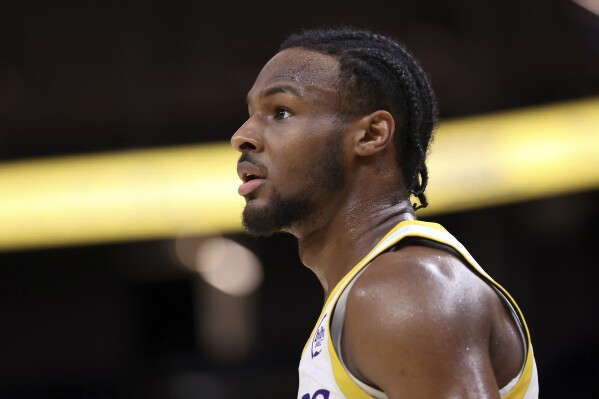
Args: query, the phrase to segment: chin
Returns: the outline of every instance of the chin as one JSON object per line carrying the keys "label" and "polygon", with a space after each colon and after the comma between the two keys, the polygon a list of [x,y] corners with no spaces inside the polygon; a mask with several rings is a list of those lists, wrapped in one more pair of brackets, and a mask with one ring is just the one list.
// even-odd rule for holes
{"label": "chin", "polygon": [[288,197],[283,197],[276,191],[267,199],[260,200],[248,198],[243,214],[243,224],[249,234],[260,236],[270,236],[277,233],[286,232],[290,232],[293,226],[306,219],[316,208],[312,201],[306,196],[301,194]]}
{"label": "chin", "polygon": [[280,232],[281,228],[280,224],[276,219],[273,214],[271,206],[267,205],[263,205],[255,204],[256,200],[248,200],[248,201],[242,215],[242,223],[247,233],[253,236],[260,236],[267,237]]}

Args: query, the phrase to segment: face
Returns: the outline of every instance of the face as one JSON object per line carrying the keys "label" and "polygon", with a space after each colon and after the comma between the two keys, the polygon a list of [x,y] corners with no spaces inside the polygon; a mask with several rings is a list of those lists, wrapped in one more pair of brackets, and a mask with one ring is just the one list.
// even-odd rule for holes
{"label": "face", "polygon": [[238,172],[243,183],[239,188],[239,194],[245,197],[246,205],[243,214],[243,222],[248,232],[258,235],[267,235],[282,231],[292,232],[307,221],[318,217],[326,203],[344,186],[344,124],[336,112],[338,63],[333,57],[301,49],[287,49],[273,57],[262,70],[248,95],[249,118],[231,138],[232,146],[242,153],[238,165]]}

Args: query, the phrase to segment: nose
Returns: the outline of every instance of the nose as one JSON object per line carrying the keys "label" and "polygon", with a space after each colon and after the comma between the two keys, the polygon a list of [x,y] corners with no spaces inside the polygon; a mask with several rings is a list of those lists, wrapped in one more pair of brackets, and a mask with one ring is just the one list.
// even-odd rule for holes
{"label": "nose", "polygon": [[255,151],[257,152],[262,151],[263,147],[261,142],[256,131],[257,127],[251,116],[233,135],[230,140],[233,148],[240,152],[244,152]]}

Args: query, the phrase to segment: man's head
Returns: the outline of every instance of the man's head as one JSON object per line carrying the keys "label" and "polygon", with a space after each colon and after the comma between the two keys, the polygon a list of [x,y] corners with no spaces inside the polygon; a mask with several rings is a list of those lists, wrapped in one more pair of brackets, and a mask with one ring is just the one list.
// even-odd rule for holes
{"label": "man's head", "polygon": [[[348,165],[352,165],[348,154],[356,152],[366,158],[380,150],[386,141],[391,148],[391,163],[399,178],[396,191],[405,199],[412,193],[419,197],[421,204],[426,205],[424,194],[427,176],[424,160],[434,121],[434,100],[426,78],[411,56],[400,46],[389,39],[366,32],[343,31],[308,31],[291,37],[284,42],[279,53],[266,64],[248,95],[249,119],[232,137],[232,145],[242,153],[237,170],[244,182],[239,191],[247,200],[243,221],[248,231],[258,234],[297,230],[299,224],[310,216],[312,220],[324,220],[348,193],[344,191]],[[363,139],[372,143],[363,144],[355,129],[366,126],[358,133],[368,135]]]}

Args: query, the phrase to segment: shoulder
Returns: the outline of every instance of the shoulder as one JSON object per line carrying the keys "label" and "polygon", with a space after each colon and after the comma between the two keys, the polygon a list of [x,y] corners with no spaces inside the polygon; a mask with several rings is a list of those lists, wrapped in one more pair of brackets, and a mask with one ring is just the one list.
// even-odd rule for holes
{"label": "shoulder", "polygon": [[421,246],[409,246],[398,251],[380,255],[357,280],[349,293],[348,298],[342,349],[352,372],[365,381],[380,386],[400,375],[412,375],[421,383],[428,378],[433,378],[438,386],[451,383],[450,376],[446,381],[439,377],[458,364],[484,361],[492,324],[492,311],[496,298],[491,288],[476,276],[456,257],[445,251]]}
{"label": "shoulder", "polygon": [[492,289],[456,257],[448,252],[438,249],[415,245],[384,254],[375,259],[355,283],[349,294],[348,301],[353,310],[369,309],[368,314],[390,317],[390,321],[397,321],[404,325],[420,321],[435,322],[426,318],[433,317],[438,320],[448,317],[452,320],[462,321],[461,317],[482,314],[496,297]]}

